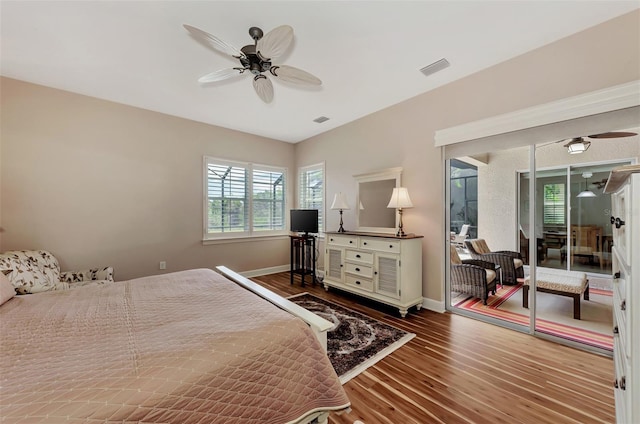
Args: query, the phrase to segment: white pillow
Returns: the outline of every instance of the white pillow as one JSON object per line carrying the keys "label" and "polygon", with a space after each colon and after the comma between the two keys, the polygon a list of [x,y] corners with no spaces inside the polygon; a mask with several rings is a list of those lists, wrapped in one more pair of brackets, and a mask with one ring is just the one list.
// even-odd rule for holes
{"label": "white pillow", "polygon": [[6,276],[4,272],[0,272],[0,305],[4,304],[7,301],[16,295],[15,289],[13,285]]}

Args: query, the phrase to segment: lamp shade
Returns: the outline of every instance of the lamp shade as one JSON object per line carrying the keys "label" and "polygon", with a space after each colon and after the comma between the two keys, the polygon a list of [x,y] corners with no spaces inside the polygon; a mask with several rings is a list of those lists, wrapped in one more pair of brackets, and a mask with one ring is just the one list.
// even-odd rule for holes
{"label": "lamp shade", "polygon": [[597,197],[597,195],[593,192],[589,190],[587,190],[580,192],[577,196],[577,197],[582,198]]}
{"label": "lamp shade", "polygon": [[389,208],[395,208],[399,209],[408,208],[412,208],[413,205],[409,196],[407,188],[403,187],[397,187],[393,189],[391,198],[387,206]]}
{"label": "lamp shade", "polygon": [[346,195],[344,193],[340,192],[335,194],[333,202],[331,206],[332,211],[333,210],[348,210],[350,209],[346,199]]}

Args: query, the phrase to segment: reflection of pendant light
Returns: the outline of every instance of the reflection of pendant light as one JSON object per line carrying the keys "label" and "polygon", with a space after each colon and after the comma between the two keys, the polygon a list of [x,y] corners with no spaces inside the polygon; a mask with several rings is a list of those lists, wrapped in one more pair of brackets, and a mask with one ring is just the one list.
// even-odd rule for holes
{"label": "reflection of pendant light", "polygon": [[580,192],[577,196],[577,197],[582,198],[596,197],[596,194],[588,189],[588,178],[592,176],[592,172],[585,172],[581,175],[586,179],[585,190],[585,191]]}

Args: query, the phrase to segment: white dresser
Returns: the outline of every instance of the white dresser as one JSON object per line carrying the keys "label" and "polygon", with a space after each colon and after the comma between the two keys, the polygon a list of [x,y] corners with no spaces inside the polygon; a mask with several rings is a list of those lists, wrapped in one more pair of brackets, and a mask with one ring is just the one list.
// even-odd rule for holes
{"label": "white dresser", "polygon": [[325,288],[334,287],[386,304],[397,307],[401,316],[405,317],[410,307],[415,306],[420,309],[423,301],[422,292],[422,236],[397,237],[389,234],[353,232],[327,232],[325,237],[324,278],[323,283]]}
{"label": "white dresser", "polygon": [[639,265],[640,259],[640,165],[631,165],[613,169],[604,192],[612,194],[612,221],[613,237],[612,262],[614,277],[613,281],[614,337],[614,364],[615,368],[614,387],[616,422],[621,424],[640,423],[640,269]]}

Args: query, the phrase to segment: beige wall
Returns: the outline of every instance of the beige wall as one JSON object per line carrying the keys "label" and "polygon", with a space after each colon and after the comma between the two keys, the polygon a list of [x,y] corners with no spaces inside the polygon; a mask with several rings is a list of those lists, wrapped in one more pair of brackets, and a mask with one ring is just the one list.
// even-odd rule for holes
{"label": "beige wall", "polygon": [[[290,144],[40,86],[5,78],[1,81],[2,109],[1,125],[2,151],[1,185],[3,234],[0,250],[42,248],[52,251],[64,270],[111,264],[118,280],[159,273],[159,261],[167,261],[167,272],[196,267],[212,267],[223,264],[239,271],[258,269],[289,264],[289,243],[287,237],[276,240],[202,246],[203,198],[203,155],[282,166],[289,168],[290,183],[295,179],[294,147]],[[293,184],[289,184],[289,192],[293,194]]]}
{"label": "beige wall", "polygon": [[[434,132],[440,129],[640,79],[640,12],[636,11],[513,59],[305,141],[296,145],[296,158],[300,165],[314,163],[325,158],[327,179],[326,193],[329,199],[337,191],[344,191],[355,200],[355,185],[352,175],[392,167],[403,167],[403,185],[408,187],[414,206],[404,214],[405,230],[424,235],[423,250],[423,296],[438,302],[444,300],[442,275],[444,220],[442,159],[440,149],[434,148]],[[327,228],[337,227],[338,215],[327,210]],[[345,228],[352,229],[355,224],[353,211],[345,212]]]}

